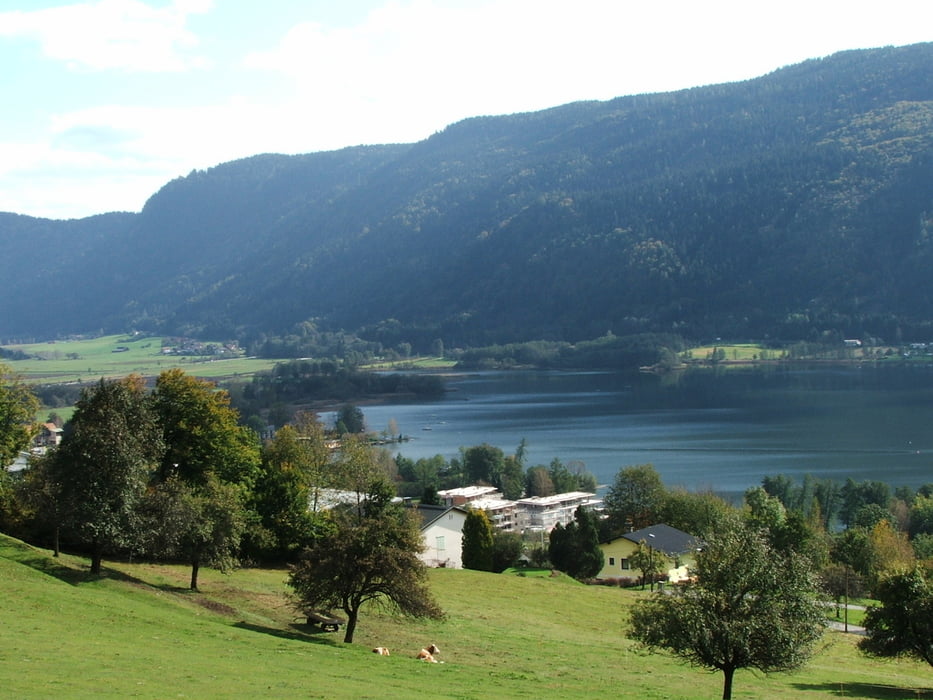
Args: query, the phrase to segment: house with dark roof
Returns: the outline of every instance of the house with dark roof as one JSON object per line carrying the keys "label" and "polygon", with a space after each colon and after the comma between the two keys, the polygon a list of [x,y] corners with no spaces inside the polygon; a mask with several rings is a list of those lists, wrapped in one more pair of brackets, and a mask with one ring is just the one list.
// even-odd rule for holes
{"label": "house with dark roof", "polygon": [[600,545],[604,555],[604,566],[596,577],[600,579],[617,578],[638,578],[642,573],[632,567],[629,560],[642,542],[663,560],[662,572],[670,582],[682,581],[689,577],[689,569],[694,566],[696,554],[702,545],[701,541],[694,536],[665,524],[657,524],[628,533]]}
{"label": "house with dark roof", "polygon": [[409,506],[416,511],[421,521],[420,527],[426,550],[419,555],[421,559],[428,567],[455,568],[462,568],[462,548],[463,528],[468,510],[459,506],[437,506],[420,504]]}

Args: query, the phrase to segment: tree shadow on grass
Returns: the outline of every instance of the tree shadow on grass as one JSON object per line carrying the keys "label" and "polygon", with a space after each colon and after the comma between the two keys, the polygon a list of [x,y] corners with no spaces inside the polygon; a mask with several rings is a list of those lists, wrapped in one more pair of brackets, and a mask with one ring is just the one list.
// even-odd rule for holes
{"label": "tree shadow on grass", "polygon": [[914,699],[933,700],[933,688],[914,688],[883,684],[859,683],[841,683],[794,683],[793,685],[803,691],[814,691],[827,694],[834,697],[866,698],[880,700],[893,700]]}
{"label": "tree shadow on grass", "polygon": [[266,626],[240,621],[234,625],[235,627],[280,638],[319,644],[335,645],[343,638],[331,632],[325,632],[316,627],[301,623],[293,623],[286,629]]}

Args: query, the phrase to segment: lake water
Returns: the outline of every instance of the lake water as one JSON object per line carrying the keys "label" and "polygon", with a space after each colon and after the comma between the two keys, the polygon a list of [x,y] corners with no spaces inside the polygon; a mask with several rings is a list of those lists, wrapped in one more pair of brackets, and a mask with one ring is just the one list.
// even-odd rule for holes
{"label": "lake water", "polygon": [[933,367],[897,368],[849,368],[789,369],[689,372],[676,378],[603,372],[564,372],[550,371],[482,372],[449,379],[447,396],[432,402],[362,407],[369,430],[383,431],[393,419],[401,432],[412,439],[391,449],[413,459],[439,454],[448,459],[457,456],[460,448],[489,442],[510,455],[525,438],[527,466],[549,463],[555,456],[565,463],[582,461],[602,485],[610,483],[621,467],[652,462],[668,487],[683,486],[692,490],[708,488],[733,499],[767,475],[788,474],[799,480],[807,473],[823,478],[885,481],[893,486],[906,485],[914,487],[933,481]]}

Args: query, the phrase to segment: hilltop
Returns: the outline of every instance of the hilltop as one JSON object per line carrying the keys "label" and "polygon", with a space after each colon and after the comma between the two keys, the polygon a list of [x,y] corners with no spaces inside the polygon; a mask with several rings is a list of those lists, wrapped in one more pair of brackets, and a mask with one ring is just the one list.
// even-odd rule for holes
{"label": "hilltop", "polygon": [[466,119],[419,143],[366,146],[294,156],[266,154],[231,162],[173,180],[153,195],[139,214],[113,213],[67,222],[0,214],[0,270],[6,285],[0,300],[0,339],[52,337],[70,332],[143,330],[152,333],[247,340],[293,333],[304,321],[328,330],[344,329],[393,348],[404,342],[423,352],[438,338],[449,348],[538,339],[576,341],[611,333],[672,332],[693,339],[716,337],[798,339],[878,337],[888,342],[932,339],[933,295],[928,273],[933,259],[933,43],[853,51],[782,68],[752,81],[570,104],[532,113]]}

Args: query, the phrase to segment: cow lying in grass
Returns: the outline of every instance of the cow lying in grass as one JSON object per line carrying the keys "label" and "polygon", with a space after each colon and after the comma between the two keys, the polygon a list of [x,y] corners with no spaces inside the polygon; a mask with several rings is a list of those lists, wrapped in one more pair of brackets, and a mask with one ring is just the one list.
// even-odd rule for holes
{"label": "cow lying in grass", "polygon": [[390,656],[389,648],[384,647],[377,647],[372,649],[373,653],[380,655],[386,656]]}
{"label": "cow lying in grass", "polygon": [[429,646],[421,649],[416,656],[417,659],[427,662],[434,663],[438,663],[435,655],[439,653],[439,649],[434,643]]}

